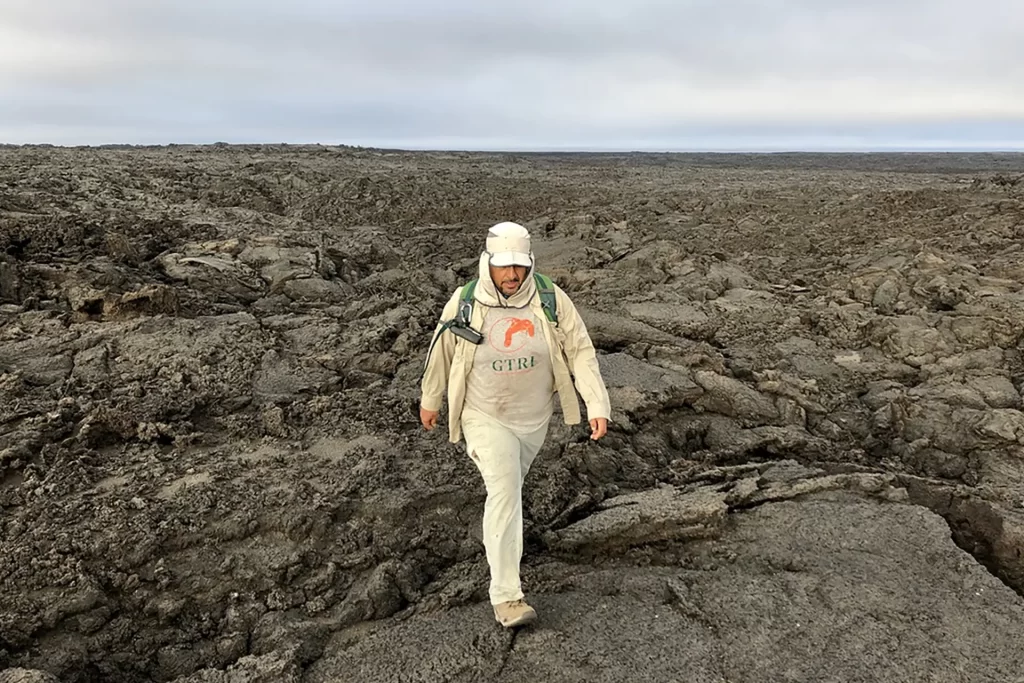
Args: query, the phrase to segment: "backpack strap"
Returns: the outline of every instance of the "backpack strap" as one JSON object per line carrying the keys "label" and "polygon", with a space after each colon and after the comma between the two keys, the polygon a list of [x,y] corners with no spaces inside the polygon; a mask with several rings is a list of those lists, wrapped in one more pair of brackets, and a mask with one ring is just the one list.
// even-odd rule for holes
{"label": "backpack strap", "polygon": [[541,305],[549,321],[557,327],[558,323],[557,306],[557,301],[553,281],[545,275],[535,272],[534,277],[541,301]]}
{"label": "backpack strap", "polygon": [[[542,307],[548,320],[558,326],[557,303],[553,281],[549,277],[535,272],[534,277],[540,297]],[[460,293],[458,310],[454,319],[446,324],[445,329],[453,324],[465,326],[470,326],[474,304],[474,292],[479,279],[473,279],[464,285]]]}
{"label": "backpack strap", "polygon": [[463,286],[460,295],[459,305],[455,317],[451,320],[445,321],[438,329],[432,340],[427,352],[424,364],[424,374],[430,357],[430,356],[438,340],[444,333],[454,325],[459,324],[469,327],[473,309],[475,287],[477,283],[476,278]]}
{"label": "backpack strap", "polygon": [[474,279],[463,286],[460,296],[460,301],[459,306],[455,320],[460,324],[466,326],[470,325],[474,304],[474,293],[478,279]]}

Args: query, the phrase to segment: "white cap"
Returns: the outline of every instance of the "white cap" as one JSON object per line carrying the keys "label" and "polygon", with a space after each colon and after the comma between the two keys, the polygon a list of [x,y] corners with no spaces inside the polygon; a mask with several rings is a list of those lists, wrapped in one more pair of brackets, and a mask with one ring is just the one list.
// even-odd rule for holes
{"label": "white cap", "polygon": [[530,236],[528,230],[523,226],[513,222],[504,222],[494,225],[489,229],[486,241],[486,251],[490,256],[489,265],[500,267],[514,265],[529,266],[533,265]]}

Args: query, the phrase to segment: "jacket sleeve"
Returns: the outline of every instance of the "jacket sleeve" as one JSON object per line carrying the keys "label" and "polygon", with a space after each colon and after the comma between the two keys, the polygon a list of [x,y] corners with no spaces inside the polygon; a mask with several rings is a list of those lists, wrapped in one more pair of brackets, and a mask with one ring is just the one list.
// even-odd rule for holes
{"label": "jacket sleeve", "polygon": [[610,398],[600,370],[597,354],[585,324],[578,310],[565,292],[556,286],[559,326],[564,334],[564,349],[569,367],[573,375],[576,388],[585,403],[588,420],[601,417],[611,419]]}
{"label": "jacket sleeve", "polygon": [[458,309],[460,291],[457,290],[445,306],[431,338],[431,344],[428,349],[421,384],[421,407],[427,410],[439,411],[443,404],[443,399],[447,386],[450,369],[455,349],[455,336],[447,331],[445,324],[454,318]]}

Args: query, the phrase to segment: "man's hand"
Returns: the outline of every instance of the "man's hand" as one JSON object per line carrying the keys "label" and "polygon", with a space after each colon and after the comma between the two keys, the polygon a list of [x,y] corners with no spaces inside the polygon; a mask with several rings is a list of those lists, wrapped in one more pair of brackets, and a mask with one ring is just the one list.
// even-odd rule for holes
{"label": "man's hand", "polygon": [[604,436],[607,432],[607,418],[600,417],[602,418],[594,418],[589,420],[592,431],[591,440],[597,440]]}
{"label": "man's hand", "polygon": [[421,407],[420,410],[420,420],[426,430],[430,431],[436,426],[439,414],[439,411],[432,411]]}

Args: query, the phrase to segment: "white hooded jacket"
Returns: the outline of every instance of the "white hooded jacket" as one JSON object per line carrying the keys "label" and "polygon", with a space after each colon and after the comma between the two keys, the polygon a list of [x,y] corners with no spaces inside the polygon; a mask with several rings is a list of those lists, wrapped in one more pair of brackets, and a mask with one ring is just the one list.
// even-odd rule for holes
{"label": "white hooded jacket", "polygon": [[[588,419],[603,417],[610,419],[610,399],[600,370],[596,352],[581,316],[569,297],[560,287],[554,285],[558,315],[558,327],[548,320],[543,310],[531,266],[518,292],[507,299],[498,292],[490,276],[489,257],[485,251],[479,259],[479,279],[474,292],[475,303],[470,325],[475,329],[480,330],[488,307],[523,308],[528,306],[543,323],[542,327],[551,357],[555,387],[566,424],[578,424],[582,419],[577,390],[586,405]],[[442,406],[446,389],[448,397],[449,442],[456,443],[461,439],[461,416],[465,398],[467,378],[472,367],[476,346],[447,330],[440,332],[445,323],[457,315],[461,292],[461,286],[453,294],[445,306],[434,334],[436,341],[428,352],[421,384],[421,408],[438,412]]]}

